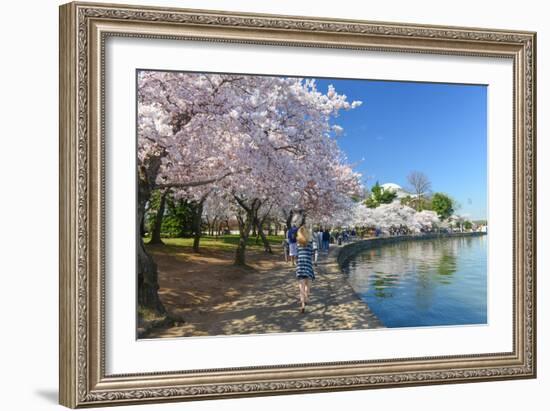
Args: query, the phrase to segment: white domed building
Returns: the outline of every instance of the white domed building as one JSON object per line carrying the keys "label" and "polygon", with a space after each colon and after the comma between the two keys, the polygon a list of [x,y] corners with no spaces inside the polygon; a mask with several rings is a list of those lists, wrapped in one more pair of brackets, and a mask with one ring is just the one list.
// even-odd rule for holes
{"label": "white domed building", "polygon": [[391,191],[395,193],[396,193],[396,197],[395,201],[408,196],[415,197],[415,195],[410,193],[405,190],[400,186],[398,184],[392,183],[384,183],[386,184],[381,184],[380,187],[385,191]]}

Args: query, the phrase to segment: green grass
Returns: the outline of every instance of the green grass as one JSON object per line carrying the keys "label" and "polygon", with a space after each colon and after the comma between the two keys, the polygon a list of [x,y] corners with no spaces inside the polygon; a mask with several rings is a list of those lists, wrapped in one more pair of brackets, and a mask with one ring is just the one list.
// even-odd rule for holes
{"label": "green grass", "polygon": [[160,316],[150,309],[149,308],[138,305],[138,314],[141,319],[147,321],[152,321],[161,319],[165,318],[164,316]]}
{"label": "green grass", "polygon": [[[201,237],[200,244],[200,248],[224,251],[230,251],[235,249],[239,241],[239,235],[223,235],[218,237],[205,235]],[[163,238],[162,240],[167,246],[182,247],[193,247],[193,238]],[[254,248],[263,249],[263,244],[260,237],[256,243],[256,237],[249,237],[247,244],[247,247]],[[277,236],[266,236],[271,245],[280,245],[284,237],[281,235]],[[150,238],[144,238],[144,242],[147,244]]]}

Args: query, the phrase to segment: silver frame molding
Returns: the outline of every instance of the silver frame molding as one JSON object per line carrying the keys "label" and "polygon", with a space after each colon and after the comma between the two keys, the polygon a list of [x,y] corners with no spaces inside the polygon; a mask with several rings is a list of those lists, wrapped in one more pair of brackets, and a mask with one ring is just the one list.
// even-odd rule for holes
{"label": "silver frame molding", "polygon": [[[266,395],[514,379],[536,378],[536,33],[512,31],[285,16],[85,3],[70,3],[60,7],[60,377],[60,403],[68,407],[76,407]],[[512,59],[514,66],[514,176],[513,180],[514,246],[512,252],[514,257],[513,336],[514,348],[512,352],[475,355],[308,364],[124,375],[105,375],[104,262],[104,93],[105,39],[110,36],[250,43],[256,44],[391,51],[407,53],[467,55]]]}

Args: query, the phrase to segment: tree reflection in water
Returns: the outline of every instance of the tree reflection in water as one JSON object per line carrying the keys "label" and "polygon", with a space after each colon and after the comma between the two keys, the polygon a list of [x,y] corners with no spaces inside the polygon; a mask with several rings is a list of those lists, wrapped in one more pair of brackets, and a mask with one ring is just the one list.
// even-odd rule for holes
{"label": "tree reflection in water", "polygon": [[395,319],[395,326],[404,326],[475,323],[482,323],[486,321],[486,237],[462,237],[430,240],[404,241],[365,251],[354,257],[344,269],[353,288],[368,304],[387,326],[392,326],[385,317],[389,317],[391,324]]}

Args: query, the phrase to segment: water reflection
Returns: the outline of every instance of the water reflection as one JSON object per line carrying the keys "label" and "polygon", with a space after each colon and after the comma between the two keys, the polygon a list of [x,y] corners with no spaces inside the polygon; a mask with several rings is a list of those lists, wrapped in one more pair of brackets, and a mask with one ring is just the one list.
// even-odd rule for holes
{"label": "water reflection", "polygon": [[391,292],[392,286],[398,283],[398,276],[393,274],[388,275],[382,272],[373,272],[373,277],[372,283],[375,290],[375,295],[381,298],[392,297],[393,295]]}
{"label": "water reflection", "polygon": [[476,324],[486,323],[486,236],[476,237],[452,238],[431,240],[405,241],[365,251],[354,257],[344,268],[350,283],[356,292],[365,300],[386,326],[393,327],[432,325]]}

